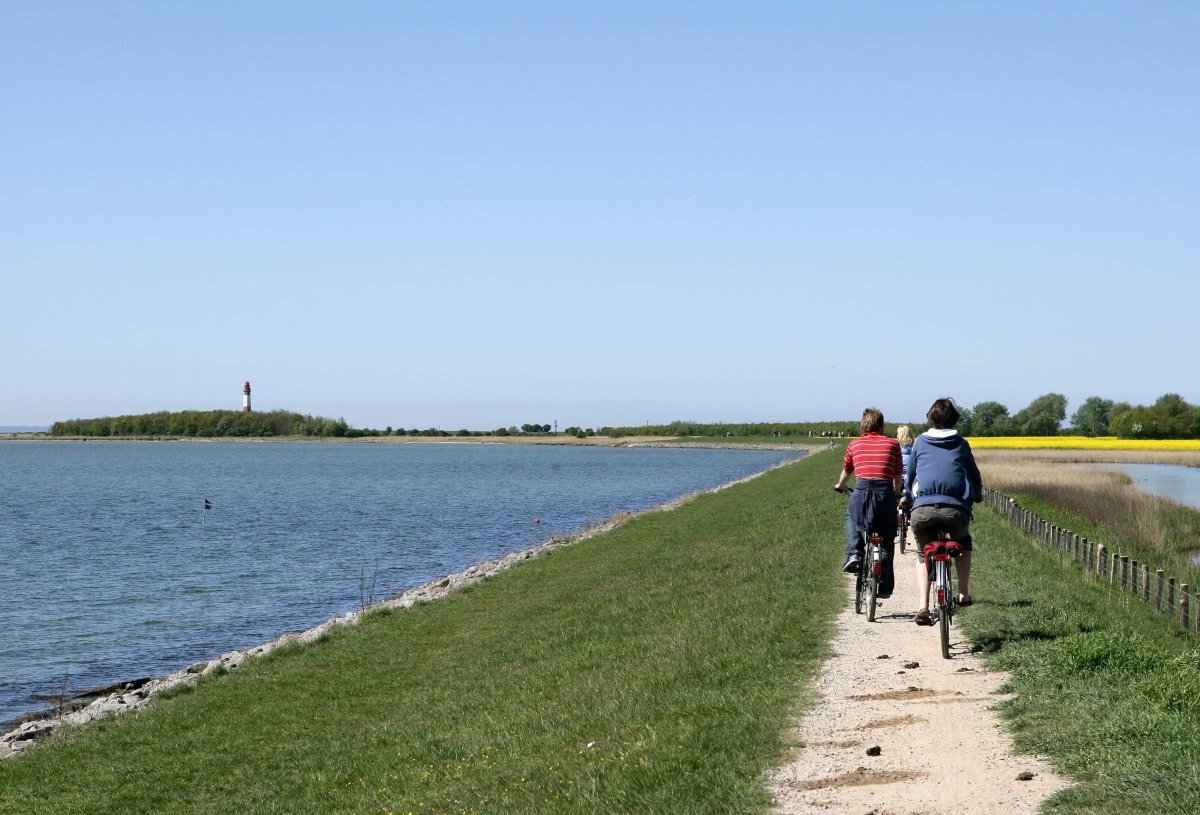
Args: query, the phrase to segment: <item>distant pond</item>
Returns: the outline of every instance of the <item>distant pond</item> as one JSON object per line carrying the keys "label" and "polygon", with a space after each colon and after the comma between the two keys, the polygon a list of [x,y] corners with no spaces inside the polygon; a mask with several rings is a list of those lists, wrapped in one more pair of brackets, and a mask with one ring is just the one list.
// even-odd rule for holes
{"label": "distant pond", "polygon": [[1129,476],[1137,488],[1148,494],[1173,501],[1179,504],[1200,510],[1200,468],[1177,465],[1147,464],[1111,464],[1087,465],[1121,472]]}

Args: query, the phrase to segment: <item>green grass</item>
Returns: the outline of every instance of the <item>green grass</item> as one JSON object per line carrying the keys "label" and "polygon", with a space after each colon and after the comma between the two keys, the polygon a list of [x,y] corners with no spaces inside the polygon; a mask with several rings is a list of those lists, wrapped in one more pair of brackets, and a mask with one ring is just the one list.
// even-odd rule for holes
{"label": "green grass", "polygon": [[672,511],[641,516],[614,531],[534,561],[443,600],[407,611],[371,615],[360,627],[337,630],[315,646],[290,648],[140,712],[90,726],[0,765],[0,813],[530,813],[704,813],[763,812],[769,805],[762,772],[783,761],[789,724],[826,652],[834,615],[844,601],[840,571],[842,500],[828,490],[839,462],[824,453]]}
{"label": "green grass", "polygon": [[[1124,503],[1108,502],[1072,495],[1070,504],[1085,508],[1075,511],[1065,508],[1067,501],[1057,501],[1034,492],[1013,491],[1008,494],[1022,506],[1047,521],[1081,536],[1104,544],[1108,554],[1120,553],[1156,569],[1163,569],[1168,577],[1177,577],[1177,582],[1200,586],[1200,566],[1193,562],[1200,545],[1200,512],[1151,496],[1137,494],[1136,499],[1136,512]],[[1118,513],[1124,513],[1124,517],[1111,517]]]}
{"label": "green grass", "polygon": [[1046,755],[1078,784],[1052,798],[1045,807],[1050,813],[1163,814],[1200,812],[1200,666],[1200,642],[1138,602],[1086,577],[1078,566],[1027,540],[990,510],[979,509],[973,530],[979,546],[973,565],[972,593],[978,603],[955,618],[995,667],[1014,673],[1008,688],[1018,695],[1000,706],[1020,749]]}

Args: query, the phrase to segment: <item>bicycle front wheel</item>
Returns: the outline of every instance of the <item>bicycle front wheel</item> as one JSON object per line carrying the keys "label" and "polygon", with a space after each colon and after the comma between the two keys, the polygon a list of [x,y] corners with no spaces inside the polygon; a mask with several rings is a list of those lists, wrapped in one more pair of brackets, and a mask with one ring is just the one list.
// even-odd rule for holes
{"label": "bicycle front wheel", "polygon": [[950,659],[949,639],[950,623],[950,616],[948,608],[943,606],[938,609],[941,650],[943,658]]}

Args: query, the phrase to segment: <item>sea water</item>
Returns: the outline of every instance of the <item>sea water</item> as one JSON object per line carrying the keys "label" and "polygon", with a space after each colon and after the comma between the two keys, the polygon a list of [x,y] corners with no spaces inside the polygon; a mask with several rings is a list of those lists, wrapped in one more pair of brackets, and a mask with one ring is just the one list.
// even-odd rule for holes
{"label": "sea water", "polygon": [[0,443],[0,724],[48,705],[34,697],[165,673],[298,630],[476,563],[590,526],[621,511],[636,511],[752,474],[802,453],[797,451],[462,444],[392,444],[31,441]]}

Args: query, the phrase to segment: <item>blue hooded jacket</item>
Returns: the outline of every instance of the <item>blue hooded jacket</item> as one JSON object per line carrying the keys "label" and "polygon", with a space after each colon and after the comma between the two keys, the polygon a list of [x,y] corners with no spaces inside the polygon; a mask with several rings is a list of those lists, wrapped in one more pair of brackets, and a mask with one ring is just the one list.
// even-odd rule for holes
{"label": "blue hooded jacket", "polygon": [[982,500],[982,483],[979,471],[968,443],[955,429],[944,430],[932,429],[919,436],[914,442],[910,466],[905,474],[905,495],[912,500],[913,507],[935,504],[945,504],[959,507],[970,512],[972,504]]}

